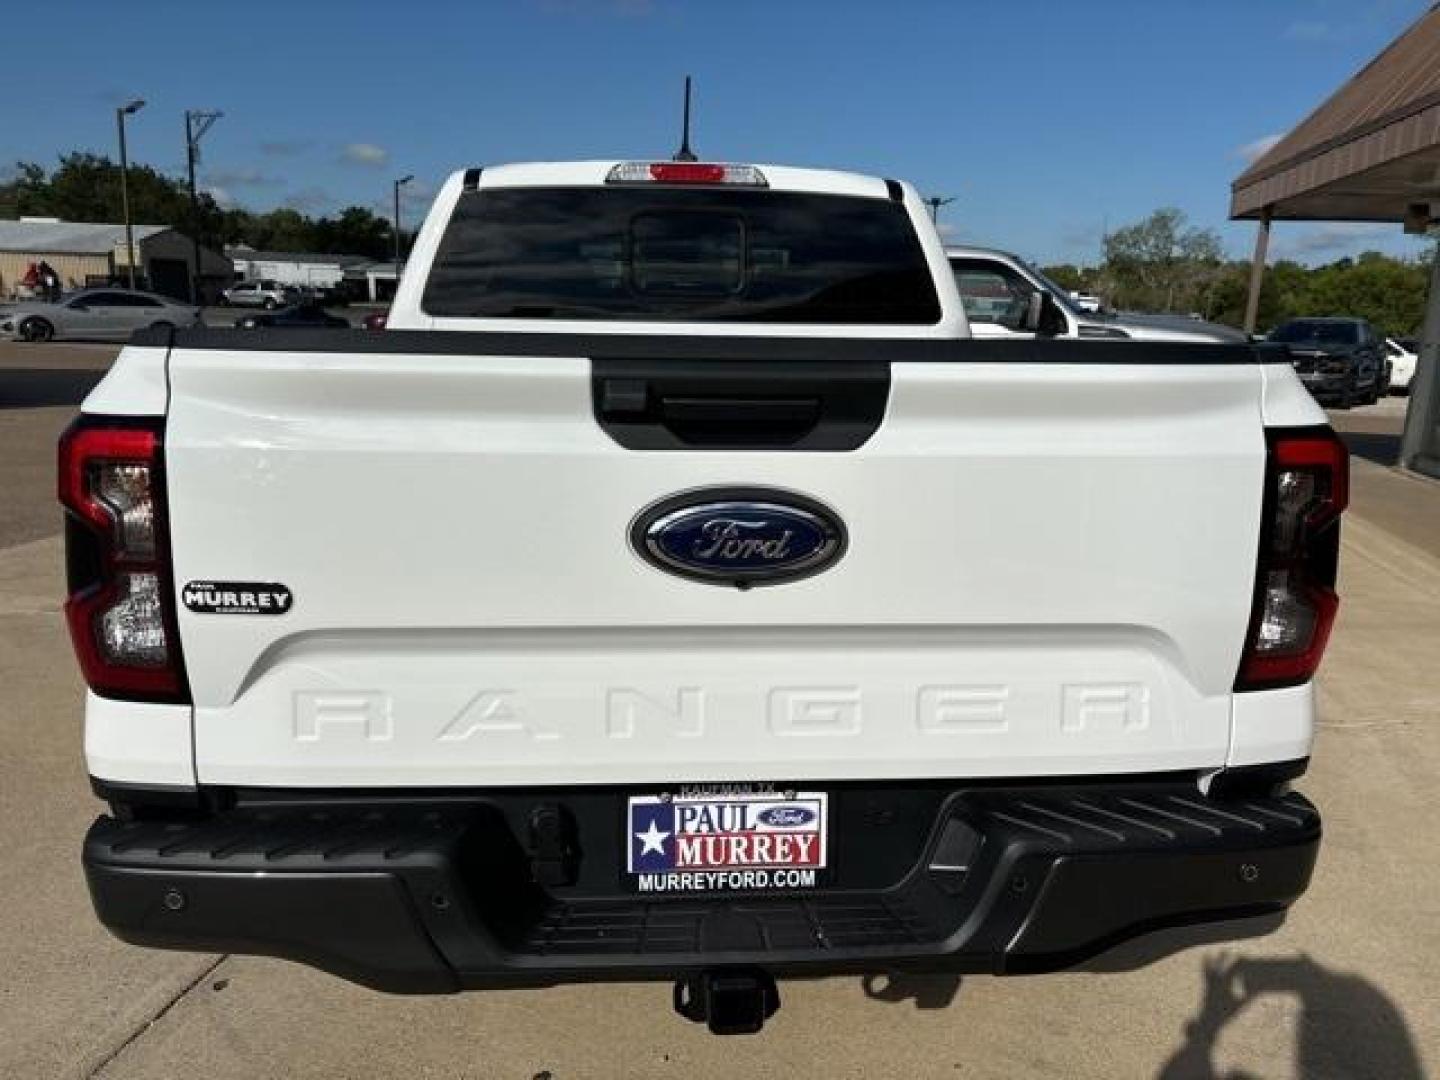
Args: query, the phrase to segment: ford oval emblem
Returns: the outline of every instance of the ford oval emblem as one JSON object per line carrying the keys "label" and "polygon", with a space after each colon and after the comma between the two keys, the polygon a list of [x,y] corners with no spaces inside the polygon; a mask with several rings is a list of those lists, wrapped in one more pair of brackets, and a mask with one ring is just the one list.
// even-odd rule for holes
{"label": "ford oval emblem", "polygon": [[782,805],[768,808],[760,812],[757,816],[762,823],[775,828],[797,827],[809,824],[816,816],[815,812],[807,807],[795,805]]}
{"label": "ford oval emblem", "polygon": [[837,561],[845,551],[846,537],[841,520],[828,508],[806,496],[773,488],[710,488],[674,495],[648,507],[636,519],[631,530],[631,544],[643,558],[665,571],[693,580],[745,588],[796,580],[819,572]]}

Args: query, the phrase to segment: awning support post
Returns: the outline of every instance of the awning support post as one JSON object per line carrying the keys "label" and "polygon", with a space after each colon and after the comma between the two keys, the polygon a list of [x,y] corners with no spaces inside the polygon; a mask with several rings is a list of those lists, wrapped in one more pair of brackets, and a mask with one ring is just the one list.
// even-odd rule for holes
{"label": "awning support post", "polygon": [[1268,205],[1262,209],[1258,225],[1249,281],[1249,286],[1243,326],[1245,334],[1249,335],[1255,332],[1257,323],[1260,294],[1267,254],[1272,215],[1272,207]]}
{"label": "awning support post", "polygon": [[1440,244],[1437,244],[1431,270],[1428,296],[1419,349],[1419,358],[1410,388],[1410,395],[1400,451],[1400,463],[1406,468],[1440,477]]}

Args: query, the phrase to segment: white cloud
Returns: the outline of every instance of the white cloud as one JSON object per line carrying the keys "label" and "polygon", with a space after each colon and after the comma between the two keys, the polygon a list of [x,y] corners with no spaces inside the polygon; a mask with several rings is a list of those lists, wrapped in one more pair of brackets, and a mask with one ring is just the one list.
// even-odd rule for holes
{"label": "white cloud", "polygon": [[1289,23],[1285,28],[1282,35],[1286,40],[1304,42],[1311,42],[1327,40],[1334,36],[1335,31],[1331,24],[1323,21],[1313,20],[1300,20]]}
{"label": "white cloud", "polygon": [[237,205],[237,201],[232,193],[223,187],[208,183],[203,190],[211,196],[222,209],[231,209]]}
{"label": "white cloud", "polygon": [[1283,132],[1264,136],[1235,148],[1234,155],[1242,159],[1248,164],[1252,164],[1267,153],[1284,138]]}
{"label": "white cloud", "polygon": [[301,154],[313,144],[307,140],[282,140],[267,140],[259,143],[260,152],[268,156],[283,157],[291,157]]}
{"label": "white cloud", "polygon": [[1399,230],[1397,225],[1381,223],[1349,222],[1326,222],[1287,234],[1277,232],[1276,254],[1281,257],[1296,258],[1302,260],[1353,255],[1365,250],[1374,248],[1397,235]]}
{"label": "white cloud", "polygon": [[284,199],[284,206],[304,213],[311,214],[327,210],[334,205],[335,200],[331,193],[320,187],[313,186],[295,190]]}
{"label": "white cloud", "polygon": [[262,172],[254,168],[210,169],[206,174],[206,179],[217,184],[228,187],[264,187],[277,185],[282,182],[280,178]]}
{"label": "white cloud", "polygon": [[341,155],[342,159],[348,162],[373,167],[378,167],[388,163],[390,155],[388,151],[382,147],[371,143],[358,142],[347,144],[343,149]]}

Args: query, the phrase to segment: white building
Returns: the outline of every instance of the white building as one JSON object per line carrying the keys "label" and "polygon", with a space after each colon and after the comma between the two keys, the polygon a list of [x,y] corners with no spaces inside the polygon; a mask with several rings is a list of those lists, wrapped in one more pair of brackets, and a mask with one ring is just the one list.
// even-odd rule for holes
{"label": "white building", "polygon": [[371,263],[365,256],[293,252],[260,251],[241,245],[226,249],[226,254],[232,261],[236,281],[274,280],[282,284],[328,291],[341,289],[348,268]]}

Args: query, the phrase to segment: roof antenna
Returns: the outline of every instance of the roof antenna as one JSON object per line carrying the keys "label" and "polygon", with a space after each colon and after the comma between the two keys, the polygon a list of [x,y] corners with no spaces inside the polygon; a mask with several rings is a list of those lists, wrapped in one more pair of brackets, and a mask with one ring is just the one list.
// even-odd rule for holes
{"label": "roof antenna", "polygon": [[691,93],[691,78],[688,74],[685,78],[682,141],[680,149],[674,154],[672,160],[679,162],[694,162],[699,159],[690,148],[690,115]]}

